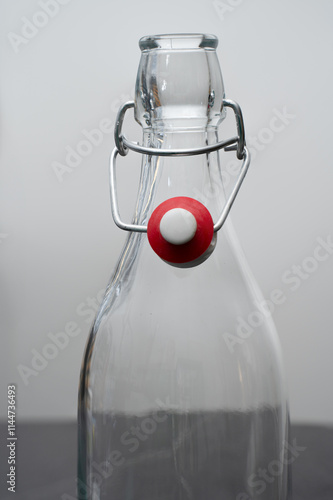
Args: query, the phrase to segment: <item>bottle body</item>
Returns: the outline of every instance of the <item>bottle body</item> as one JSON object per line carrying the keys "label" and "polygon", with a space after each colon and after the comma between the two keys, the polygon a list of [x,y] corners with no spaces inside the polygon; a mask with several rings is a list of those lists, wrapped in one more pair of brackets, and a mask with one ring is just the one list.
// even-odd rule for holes
{"label": "bottle body", "polygon": [[[270,318],[261,313],[258,306],[262,301],[243,259],[235,247],[228,221],[218,236],[217,248],[205,263],[190,269],[173,268],[153,254],[145,235],[131,234],[107,294],[103,311],[99,316],[90,337],[81,382],[80,425],[80,442],[84,444],[81,480],[92,496],[82,497],[90,500],[108,498],[193,499],[220,498],[222,494],[231,499],[244,492],[254,499],[283,500],[287,499],[287,461],[283,460],[285,444],[288,440],[288,414],[278,340]],[[281,464],[278,475],[265,482],[258,474],[277,461]],[[250,316],[259,324],[256,328],[248,323]]]}
{"label": "bottle body", "polygon": [[[181,268],[170,266],[153,253],[145,234],[133,233],[129,235],[88,340],[82,367],[79,397],[79,467],[78,500],[140,500],[202,500],[218,498],[244,500],[287,500],[289,492],[288,460],[285,454],[288,440],[288,412],[279,342],[270,316],[259,309],[262,299],[239,247],[231,224],[228,220],[219,232],[215,251],[205,262],[193,268]],[[145,224],[156,205],[173,196],[187,196],[198,199],[217,217],[225,202],[219,153],[185,158],[144,157],[137,205],[134,221]],[[156,121],[137,111],[147,125],[143,139],[145,146],[182,149],[216,142],[218,120],[204,123],[199,119],[189,122],[187,110],[180,121],[175,119],[173,107],[171,113],[160,110]],[[142,79],[138,78],[138,95],[142,95]],[[156,104],[148,111],[155,116]],[[221,89],[213,95],[222,95]]]}

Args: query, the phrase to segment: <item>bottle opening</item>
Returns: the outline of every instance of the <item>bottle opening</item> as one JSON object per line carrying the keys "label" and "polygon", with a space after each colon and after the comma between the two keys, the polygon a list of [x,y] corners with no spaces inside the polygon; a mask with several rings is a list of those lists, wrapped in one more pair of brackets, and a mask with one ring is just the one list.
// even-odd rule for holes
{"label": "bottle opening", "polygon": [[218,43],[218,39],[216,36],[209,34],[187,33],[181,33],[179,34],[162,34],[142,37],[139,41],[139,46],[142,51],[154,49],[183,50],[206,49],[216,49]]}
{"label": "bottle opening", "polygon": [[174,34],[162,34],[144,37],[140,39],[141,56],[136,83],[136,95],[135,118],[144,128],[167,128],[176,130],[191,129],[205,129],[208,125],[215,126],[223,119],[222,106],[224,91],[223,82],[215,48],[218,44],[218,39],[215,35],[195,33],[178,33]]}

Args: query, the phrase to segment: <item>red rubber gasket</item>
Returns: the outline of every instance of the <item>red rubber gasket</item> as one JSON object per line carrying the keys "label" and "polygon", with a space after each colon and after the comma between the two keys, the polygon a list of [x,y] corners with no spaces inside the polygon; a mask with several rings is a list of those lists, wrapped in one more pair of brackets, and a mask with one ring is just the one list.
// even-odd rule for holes
{"label": "red rubber gasket", "polygon": [[[197,200],[187,197],[174,197],[163,202],[154,210],[148,222],[147,233],[148,239],[151,246],[154,251],[159,257],[168,262],[178,264],[190,262],[200,257],[208,248],[212,240],[214,233],[214,224],[210,213],[204,205]],[[197,224],[197,229],[193,239],[184,244],[179,245],[175,245],[166,241],[161,234],[160,229],[160,222],[165,213],[174,208],[182,208],[192,213],[196,220]]]}

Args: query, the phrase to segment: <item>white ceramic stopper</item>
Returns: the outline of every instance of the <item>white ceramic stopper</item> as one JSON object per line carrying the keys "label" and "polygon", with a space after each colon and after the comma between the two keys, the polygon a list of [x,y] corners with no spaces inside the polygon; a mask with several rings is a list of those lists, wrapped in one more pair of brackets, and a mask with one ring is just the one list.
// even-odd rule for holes
{"label": "white ceramic stopper", "polygon": [[197,223],[193,214],[188,210],[181,208],[174,208],[165,213],[160,222],[160,231],[163,238],[170,243],[176,245],[181,245],[190,241],[195,235],[197,228]]}

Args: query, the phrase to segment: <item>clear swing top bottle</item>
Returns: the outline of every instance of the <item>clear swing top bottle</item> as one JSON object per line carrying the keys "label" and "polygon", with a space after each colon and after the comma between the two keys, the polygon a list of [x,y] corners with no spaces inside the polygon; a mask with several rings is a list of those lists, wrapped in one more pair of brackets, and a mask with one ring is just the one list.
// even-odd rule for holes
{"label": "clear swing top bottle", "polygon": [[[106,291],[104,300],[88,339],[82,366],[79,393],[79,441],[78,500],[285,500],[289,499],[288,445],[288,410],[279,342],[273,323],[267,311],[259,307],[263,300],[238,244],[228,214],[250,162],[244,139],[242,117],[239,105],[226,99],[222,77],[216,53],[218,39],[212,35],[181,34],[144,37],[140,41],[141,55],[136,84],[135,100],[122,108],[116,123],[116,148],[112,156],[110,177],[113,213],[117,224],[128,232],[128,237]],[[117,206],[115,165],[131,150],[131,160],[141,161],[141,176],[135,213],[130,224],[122,222]],[[143,131],[142,145],[131,143],[120,133],[125,111],[134,106],[134,114]],[[223,167],[232,157],[239,160],[241,175],[233,188],[223,186]],[[219,140],[227,110],[235,113],[237,129],[234,138]]]}

